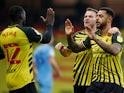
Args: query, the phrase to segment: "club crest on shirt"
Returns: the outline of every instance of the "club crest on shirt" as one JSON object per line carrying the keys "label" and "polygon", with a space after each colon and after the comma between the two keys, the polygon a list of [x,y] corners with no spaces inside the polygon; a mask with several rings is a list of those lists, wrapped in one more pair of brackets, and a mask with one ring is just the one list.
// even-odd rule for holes
{"label": "club crest on shirt", "polygon": [[121,36],[117,36],[117,41],[119,42],[123,42],[123,37]]}
{"label": "club crest on shirt", "polygon": [[109,39],[107,37],[106,41],[107,43]]}

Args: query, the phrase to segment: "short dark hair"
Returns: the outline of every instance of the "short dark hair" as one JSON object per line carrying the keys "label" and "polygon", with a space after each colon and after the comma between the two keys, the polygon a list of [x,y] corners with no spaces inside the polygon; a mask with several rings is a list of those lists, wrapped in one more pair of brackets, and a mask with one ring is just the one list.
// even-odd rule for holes
{"label": "short dark hair", "polygon": [[20,18],[21,14],[25,11],[24,10],[21,6],[12,6],[11,8],[10,6],[9,13],[10,20],[15,22],[16,21],[20,20]]}
{"label": "short dark hair", "polygon": [[114,19],[115,14],[113,10],[114,9],[112,9],[108,7],[102,7],[98,10],[105,10],[106,11],[108,15],[112,16]]}
{"label": "short dark hair", "polygon": [[86,11],[92,11],[96,13],[98,13],[98,10],[97,10],[93,8],[88,7],[87,9],[86,7]]}

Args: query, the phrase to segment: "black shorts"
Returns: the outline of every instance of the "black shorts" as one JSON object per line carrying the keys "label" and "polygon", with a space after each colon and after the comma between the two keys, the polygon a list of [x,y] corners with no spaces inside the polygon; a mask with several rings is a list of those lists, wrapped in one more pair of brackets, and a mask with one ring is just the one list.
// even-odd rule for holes
{"label": "black shorts", "polygon": [[89,86],[80,86],[74,85],[74,93],[85,93],[88,87]]}
{"label": "black shorts", "polygon": [[36,88],[34,82],[30,83],[22,88],[16,90],[10,91],[8,92],[11,93],[37,93]]}
{"label": "black shorts", "polygon": [[90,85],[89,89],[88,87],[86,93],[123,93],[123,88],[115,84],[111,83],[104,83],[98,82],[94,82]]}

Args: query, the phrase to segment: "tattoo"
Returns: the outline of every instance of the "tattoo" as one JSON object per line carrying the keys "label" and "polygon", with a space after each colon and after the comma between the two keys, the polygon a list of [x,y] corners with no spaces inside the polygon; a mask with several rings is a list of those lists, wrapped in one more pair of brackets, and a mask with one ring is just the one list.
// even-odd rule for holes
{"label": "tattoo", "polygon": [[105,51],[115,56],[120,52],[121,48],[122,48],[120,44],[116,43],[114,43],[111,45],[107,44],[101,40],[100,39],[96,39],[95,42]]}

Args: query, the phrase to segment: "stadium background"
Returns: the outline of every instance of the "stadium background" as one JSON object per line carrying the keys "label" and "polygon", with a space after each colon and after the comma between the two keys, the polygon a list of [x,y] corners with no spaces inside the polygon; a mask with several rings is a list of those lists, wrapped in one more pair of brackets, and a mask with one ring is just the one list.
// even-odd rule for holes
{"label": "stadium background", "polygon": [[[116,15],[113,22],[112,26],[117,26],[121,30],[123,37],[124,35],[124,11],[123,13],[124,7],[124,1],[122,0],[0,0],[0,31],[2,31],[8,24],[9,23],[7,14],[8,12],[9,7],[13,5],[19,5],[23,6],[27,13],[27,20],[25,24],[27,26],[32,26],[39,30],[39,31],[43,32],[45,28],[45,26],[42,22],[39,17],[41,15],[45,16],[47,8],[50,7],[54,8],[56,16],[55,21],[54,30],[54,34],[55,40],[54,45],[58,42],[62,41],[65,45],[67,43],[66,38],[64,35],[64,22],[66,18],[67,18],[71,19],[73,24],[74,24],[75,30],[76,31],[83,29],[83,23],[82,19],[86,8],[88,7],[92,7],[93,8],[98,9],[103,6],[107,6],[111,8],[115,11]],[[54,76],[54,80],[53,93],[73,93],[73,89],[72,84],[73,80],[72,77],[73,77],[72,73],[75,56],[75,54],[72,54],[70,57],[66,58],[61,56],[59,52],[55,50],[56,54],[56,59],[62,71],[63,76],[61,78],[57,78],[55,73]],[[0,60],[0,93],[8,93],[5,81],[5,79],[6,64],[5,60]],[[124,54],[121,61],[124,70]],[[35,44],[34,46],[36,47],[37,45]]]}

